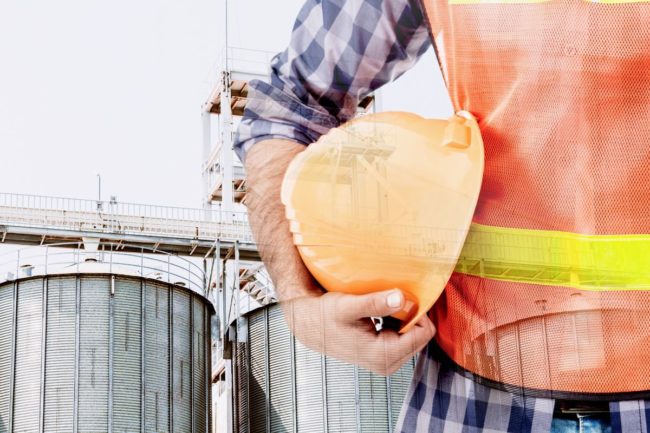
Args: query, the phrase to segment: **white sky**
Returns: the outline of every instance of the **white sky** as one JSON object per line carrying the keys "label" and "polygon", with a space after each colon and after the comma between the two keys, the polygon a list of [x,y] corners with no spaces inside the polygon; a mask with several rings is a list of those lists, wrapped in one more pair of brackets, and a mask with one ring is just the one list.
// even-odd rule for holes
{"label": "white sky", "polygon": [[[201,207],[201,126],[200,107],[211,89],[223,45],[223,0],[3,0],[0,9],[0,186],[0,191],[96,199],[96,172],[102,173],[103,196],[116,195],[119,201],[191,207]],[[303,0],[282,0],[281,4],[265,0],[230,0],[230,45],[278,52],[287,44],[294,18]],[[445,117],[450,109],[434,57],[430,51],[416,68],[385,90],[383,108],[413,111],[429,116]]]}

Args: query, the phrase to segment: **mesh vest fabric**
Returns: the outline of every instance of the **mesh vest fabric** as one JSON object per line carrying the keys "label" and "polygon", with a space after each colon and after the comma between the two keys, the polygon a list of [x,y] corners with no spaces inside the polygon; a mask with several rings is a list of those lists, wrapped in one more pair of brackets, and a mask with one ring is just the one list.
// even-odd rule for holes
{"label": "mesh vest fabric", "polygon": [[[650,234],[650,182],[650,3],[601,4],[577,0],[528,3],[470,3],[423,0],[442,71],[455,110],[468,110],[478,118],[486,149],[484,182],[473,222],[483,225],[597,235]],[[586,291],[573,288],[502,281],[455,273],[431,315],[438,329],[437,342],[448,357],[462,369],[489,383],[516,392],[549,397],[618,399],[650,394],[650,294],[644,290]]]}

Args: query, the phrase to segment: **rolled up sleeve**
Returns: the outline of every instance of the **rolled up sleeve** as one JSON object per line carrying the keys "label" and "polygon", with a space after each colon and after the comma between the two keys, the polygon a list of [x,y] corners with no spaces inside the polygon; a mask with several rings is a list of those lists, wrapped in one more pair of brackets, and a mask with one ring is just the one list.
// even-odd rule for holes
{"label": "rolled up sleeve", "polygon": [[417,60],[430,46],[429,32],[418,0],[308,0],[301,10],[295,23],[289,47],[272,59],[269,83],[257,79],[249,82],[248,102],[235,138],[235,150],[242,162],[254,143],[270,139],[285,139],[308,145],[332,128],[355,116],[359,101],[383,85],[395,79],[415,64]]}

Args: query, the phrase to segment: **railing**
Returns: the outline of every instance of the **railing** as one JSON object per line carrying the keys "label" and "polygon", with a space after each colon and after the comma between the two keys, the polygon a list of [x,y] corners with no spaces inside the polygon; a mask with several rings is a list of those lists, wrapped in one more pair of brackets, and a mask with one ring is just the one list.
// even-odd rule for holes
{"label": "railing", "polygon": [[226,59],[228,64],[228,69],[236,74],[239,73],[249,74],[263,79],[268,78],[270,71],[270,65],[273,58],[277,53],[263,50],[235,47],[231,46],[223,49],[212,71],[210,79],[214,89],[218,84],[220,80],[220,71],[226,68]]}
{"label": "railing", "polygon": [[[213,152],[205,167],[207,172],[208,180],[207,179],[210,194],[215,195],[219,190],[223,188],[223,177],[221,171],[222,168],[219,159],[221,155]],[[244,179],[246,175],[244,167],[240,165],[232,165],[232,176],[234,181]]]}
{"label": "railing", "polygon": [[128,275],[149,278],[183,286],[206,297],[206,278],[204,270],[193,261],[174,255],[150,249],[138,246],[139,253],[116,251],[117,245],[103,245],[99,251],[90,252],[81,248],[69,248],[79,244],[62,243],[48,245],[41,247],[27,247],[0,255],[0,283],[26,277],[62,274],[93,273],[102,273]]}
{"label": "railing", "polygon": [[[222,145],[220,140],[218,145],[213,148],[205,164],[205,170],[210,172],[214,172],[219,173],[221,166],[220,158],[221,158]],[[233,152],[233,159],[232,163],[233,175],[234,178],[242,178],[246,176],[245,170]]]}
{"label": "railing", "polygon": [[259,75],[265,78],[270,75],[270,65],[273,58],[277,53],[260,50],[237,47],[229,47],[225,51],[225,55],[228,56],[229,69],[236,74],[238,72],[246,74]]}
{"label": "railing", "polygon": [[6,193],[0,193],[0,206],[9,207],[16,207],[34,209],[44,209],[86,212],[94,212],[100,210],[106,213],[119,215],[170,219],[193,220],[201,220],[220,221],[220,211],[189,208],[118,202],[46,196]]}
{"label": "railing", "polygon": [[209,210],[115,202],[15,194],[7,193],[0,193],[0,224],[105,233],[114,233],[158,236],[191,239],[221,239],[246,243],[253,243],[246,212],[231,212],[220,209],[216,210]]}

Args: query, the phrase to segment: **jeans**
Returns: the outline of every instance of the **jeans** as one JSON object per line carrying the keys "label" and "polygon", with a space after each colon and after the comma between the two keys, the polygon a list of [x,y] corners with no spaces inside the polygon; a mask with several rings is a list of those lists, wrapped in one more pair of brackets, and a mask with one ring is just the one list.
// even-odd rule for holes
{"label": "jeans", "polygon": [[552,420],[551,433],[611,433],[611,427],[608,416],[588,415],[578,415],[576,420],[555,418]]}

